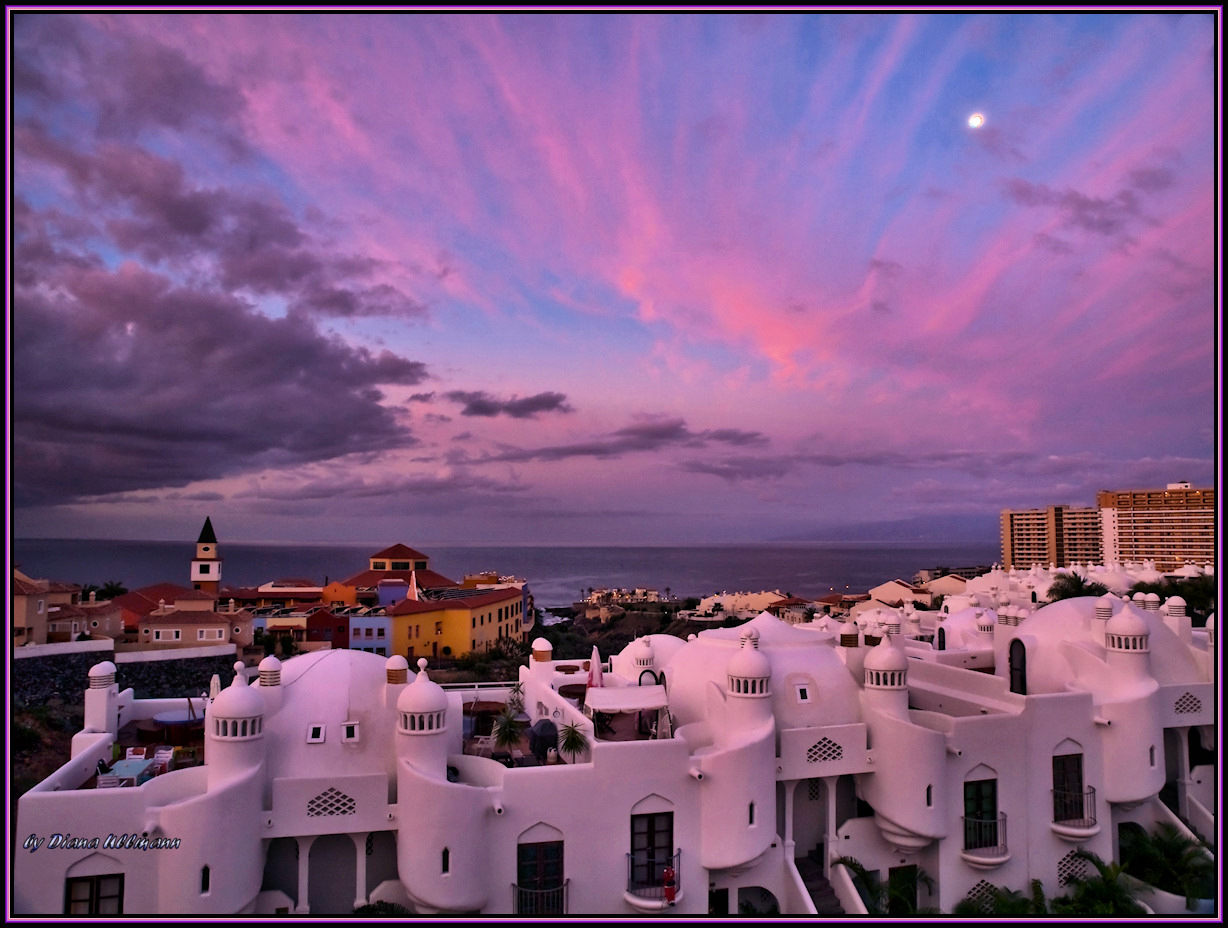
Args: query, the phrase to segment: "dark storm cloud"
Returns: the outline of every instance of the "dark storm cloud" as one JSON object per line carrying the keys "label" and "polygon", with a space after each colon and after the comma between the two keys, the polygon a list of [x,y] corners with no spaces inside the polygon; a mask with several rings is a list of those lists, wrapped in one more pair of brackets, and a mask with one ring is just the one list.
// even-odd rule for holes
{"label": "dark storm cloud", "polygon": [[685,471],[716,476],[731,483],[749,480],[758,480],[781,477],[793,469],[788,461],[772,458],[740,457],[728,457],[719,459],[687,461],[682,464],[681,469]]}
{"label": "dark storm cloud", "polygon": [[427,377],[424,365],[386,352],[374,353],[323,335],[302,317],[269,319],[234,297],[175,284],[161,276],[129,264],[114,272],[64,265],[38,288],[20,288],[14,296],[13,400],[15,494],[20,504],[53,504],[96,495],[183,484],[270,466],[287,466],[328,459],[357,450],[371,451],[406,446],[414,439],[382,403],[381,384],[417,385]]}
{"label": "dark storm cloud", "polygon": [[591,441],[534,449],[505,448],[496,454],[486,457],[481,461],[511,462],[556,461],[579,457],[614,458],[628,453],[661,451],[673,447],[699,448],[713,442],[736,446],[765,443],[767,439],[761,433],[730,429],[723,429],[694,432],[688,429],[684,420],[676,418],[666,419],[653,418],[638,422]]}
{"label": "dark storm cloud", "polygon": [[538,414],[550,412],[570,413],[574,410],[566,403],[567,395],[556,392],[544,392],[527,397],[504,400],[493,397],[482,391],[450,391],[444,395],[449,400],[462,405],[461,415],[475,417],[493,417],[504,415],[518,419],[535,418]]}
{"label": "dark storm cloud", "polygon": [[237,121],[246,108],[244,96],[236,87],[217,81],[180,51],[149,37],[125,33],[97,19],[91,23],[64,16],[22,16],[15,20],[14,43],[16,66],[14,87],[19,94],[46,103],[88,99],[93,101],[94,130],[99,136],[132,138],[151,131],[168,130],[177,133],[197,129],[197,142],[217,145],[236,158],[250,154]]}
{"label": "dark storm cloud", "polygon": [[155,266],[189,268],[211,258],[213,274],[226,289],[284,297],[291,312],[326,317],[391,316],[412,317],[426,315],[426,306],[389,284],[368,282],[381,266],[369,258],[339,253],[307,232],[284,205],[266,197],[191,184],[182,166],[136,146],[108,141],[93,151],[82,151],[54,138],[35,122],[17,127],[15,137],[19,157],[60,169],[71,182],[82,212],[97,215],[107,237],[121,250]]}
{"label": "dark storm cloud", "polygon": [[1136,190],[1128,187],[1120,190],[1112,197],[1092,197],[1074,190],[1057,191],[1043,184],[1033,184],[1016,177],[1003,182],[1003,192],[1008,200],[1025,207],[1053,207],[1063,216],[1064,224],[1101,235],[1112,236],[1123,232],[1128,224],[1141,218],[1139,197]]}

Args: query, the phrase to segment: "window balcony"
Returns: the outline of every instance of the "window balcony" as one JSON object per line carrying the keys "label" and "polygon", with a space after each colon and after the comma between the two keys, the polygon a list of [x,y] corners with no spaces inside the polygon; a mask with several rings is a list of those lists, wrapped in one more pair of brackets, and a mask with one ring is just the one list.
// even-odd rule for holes
{"label": "window balcony", "polygon": [[512,884],[513,896],[513,914],[519,915],[536,916],[568,915],[568,896],[569,880],[564,880],[561,886],[549,889],[538,889],[521,887],[517,884]]}
{"label": "window balcony", "polygon": [[[675,851],[672,857],[662,856],[627,854],[627,887],[623,898],[635,907],[644,910],[657,910],[664,909],[683,897],[680,879],[680,851]],[[665,877],[666,868],[672,868],[674,875],[673,901],[666,898]]]}
{"label": "window balcony", "polygon": [[1051,823],[1051,830],[1064,840],[1080,843],[1099,833],[1100,829],[1096,817],[1096,796],[1094,788],[1090,787],[1081,792],[1052,789],[1053,801],[1053,817]]}
{"label": "window balcony", "polygon": [[1001,866],[1011,858],[1007,843],[1007,816],[1003,813],[992,819],[964,817],[964,847],[960,855],[968,864],[979,869],[991,869]]}

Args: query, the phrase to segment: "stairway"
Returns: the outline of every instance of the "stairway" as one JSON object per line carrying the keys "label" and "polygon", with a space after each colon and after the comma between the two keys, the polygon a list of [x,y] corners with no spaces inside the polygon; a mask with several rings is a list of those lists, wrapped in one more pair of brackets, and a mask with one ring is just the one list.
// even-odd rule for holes
{"label": "stairway", "polygon": [[829,882],[824,875],[824,869],[818,848],[805,857],[795,858],[795,864],[813,902],[818,916],[842,916],[846,914]]}

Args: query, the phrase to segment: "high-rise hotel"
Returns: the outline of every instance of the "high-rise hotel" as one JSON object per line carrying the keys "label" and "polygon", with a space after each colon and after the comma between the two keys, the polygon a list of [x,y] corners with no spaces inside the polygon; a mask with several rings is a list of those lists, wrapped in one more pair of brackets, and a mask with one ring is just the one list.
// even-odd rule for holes
{"label": "high-rise hotel", "polygon": [[1023,511],[1003,510],[1001,516],[1002,564],[1004,568],[1028,568],[1035,564],[1065,566],[1076,563],[1112,563],[1154,561],[1158,571],[1172,571],[1187,563],[1206,564],[1215,562],[1215,489],[1193,489],[1188,482],[1178,482],[1161,489],[1100,491],[1094,509],[1062,505]]}

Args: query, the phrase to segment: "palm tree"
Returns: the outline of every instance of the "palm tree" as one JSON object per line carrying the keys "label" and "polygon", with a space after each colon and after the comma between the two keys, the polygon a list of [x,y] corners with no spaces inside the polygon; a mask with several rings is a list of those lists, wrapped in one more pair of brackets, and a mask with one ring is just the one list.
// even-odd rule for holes
{"label": "palm tree", "polygon": [[903,915],[940,914],[932,908],[918,908],[916,904],[916,884],[924,885],[931,893],[935,885],[934,880],[924,870],[916,869],[916,881],[889,879],[885,884],[875,871],[868,871],[857,858],[843,856],[836,859],[834,863],[842,864],[851,871],[870,915]]}
{"label": "palm tree", "polygon": [[122,582],[111,580],[103,584],[98,593],[98,597],[102,599],[109,600],[116,598],[129,592]]}
{"label": "palm tree", "polygon": [[558,748],[561,754],[571,758],[571,762],[575,763],[575,758],[589,750],[590,746],[590,740],[587,733],[578,723],[570,722],[563,725],[559,730],[559,737]]}
{"label": "palm tree", "polygon": [[1047,600],[1051,603],[1064,599],[1083,597],[1099,597],[1105,595],[1108,591],[1107,587],[1097,582],[1091,582],[1080,574],[1068,572],[1062,572],[1050,584],[1047,594]]}
{"label": "palm tree", "polygon": [[1048,915],[1048,905],[1044,894],[1042,881],[1036,879],[1031,882],[1031,897],[1018,890],[1011,890],[1003,886],[994,886],[992,895],[987,898],[965,898],[955,905],[951,914],[980,917],[1003,917],[1041,915]]}
{"label": "palm tree", "polygon": [[524,687],[522,682],[515,682],[510,689],[507,701],[508,710],[516,714],[524,710]]}
{"label": "palm tree", "polygon": [[1097,872],[1093,875],[1073,876],[1067,881],[1071,891],[1066,895],[1052,900],[1051,912],[1056,915],[1099,916],[1130,916],[1147,914],[1123,878],[1125,872],[1121,864],[1114,862],[1107,863],[1094,853],[1081,848],[1074,852],[1075,856],[1091,863]]}
{"label": "palm tree", "polygon": [[517,716],[517,711],[512,711],[510,707],[495,718],[492,731],[492,739],[495,746],[499,749],[509,751],[519,745],[524,729],[524,724]]}
{"label": "palm tree", "polygon": [[1193,909],[1197,900],[1214,897],[1217,868],[1204,843],[1186,834],[1171,823],[1160,821],[1150,833],[1137,826],[1122,829],[1120,855],[1123,867],[1128,874],[1160,890],[1185,897],[1187,909]]}

